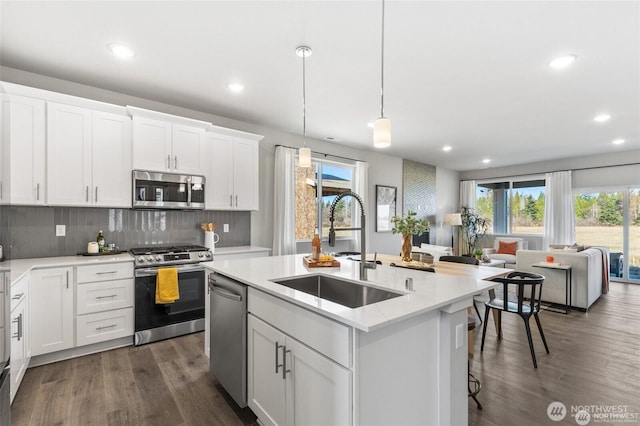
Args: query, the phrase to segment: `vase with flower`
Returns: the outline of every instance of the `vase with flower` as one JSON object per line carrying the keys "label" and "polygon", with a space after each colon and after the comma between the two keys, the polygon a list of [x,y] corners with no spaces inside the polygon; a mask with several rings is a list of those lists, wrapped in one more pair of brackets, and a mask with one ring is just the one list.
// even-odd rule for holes
{"label": "vase with flower", "polygon": [[416,212],[409,210],[404,218],[397,216],[392,217],[392,222],[393,226],[392,231],[393,234],[402,234],[403,240],[401,255],[403,261],[408,262],[412,261],[411,253],[412,251],[412,235],[421,235],[430,228],[428,221],[425,219],[419,219]]}

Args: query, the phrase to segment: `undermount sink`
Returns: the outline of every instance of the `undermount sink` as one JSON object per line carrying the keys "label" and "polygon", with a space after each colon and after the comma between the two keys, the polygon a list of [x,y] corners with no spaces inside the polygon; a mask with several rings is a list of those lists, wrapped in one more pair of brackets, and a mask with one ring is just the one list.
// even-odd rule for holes
{"label": "undermount sink", "polygon": [[277,279],[272,281],[281,285],[345,306],[352,308],[356,308],[401,296],[403,294],[380,289],[359,284],[349,281],[329,276],[317,274],[301,277]]}

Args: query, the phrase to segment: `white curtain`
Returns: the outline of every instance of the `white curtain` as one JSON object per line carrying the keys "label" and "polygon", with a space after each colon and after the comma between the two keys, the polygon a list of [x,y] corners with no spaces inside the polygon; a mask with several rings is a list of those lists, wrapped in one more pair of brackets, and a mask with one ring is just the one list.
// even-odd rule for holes
{"label": "white curtain", "polygon": [[274,188],[274,218],[273,241],[273,256],[292,254],[296,254],[295,225],[295,171],[296,149],[278,146],[277,145],[275,153]]}
{"label": "white curtain", "polygon": [[464,206],[476,210],[476,180],[470,180],[468,181],[460,181],[460,206]]}
{"label": "white curtain", "polygon": [[[373,229],[375,217],[374,210],[369,206],[368,199],[368,163],[359,161],[356,161],[354,177],[354,190],[361,198],[364,206],[368,221],[366,225],[369,230]],[[358,205],[355,210],[354,227],[361,227],[360,219],[361,213]],[[356,236],[353,248],[354,251],[360,251],[360,239],[358,234]],[[357,202],[354,199],[354,201],[357,206]],[[367,233],[367,237],[371,234]]]}
{"label": "white curtain", "polygon": [[575,224],[574,201],[572,190],[572,186],[571,171],[560,171],[562,172],[545,173],[545,198],[544,229],[543,248],[548,248],[550,244],[573,244],[575,241]]}

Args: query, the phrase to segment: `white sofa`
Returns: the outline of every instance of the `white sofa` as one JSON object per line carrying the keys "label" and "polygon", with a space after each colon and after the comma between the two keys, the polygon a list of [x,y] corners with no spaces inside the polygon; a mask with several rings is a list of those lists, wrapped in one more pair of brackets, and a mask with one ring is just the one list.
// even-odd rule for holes
{"label": "white sofa", "polygon": [[451,255],[452,251],[450,247],[445,246],[441,246],[422,243],[420,247],[413,247],[411,252],[425,253],[429,254],[433,256],[434,260],[438,260],[442,256],[447,255]]}
{"label": "white sofa", "polygon": [[482,249],[483,257],[487,257],[493,260],[505,260],[505,268],[515,268],[516,264],[516,255],[498,253],[499,243],[501,241],[506,243],[510,243],[517,242],[516,254],[520,250],[524,250],[528,249],[528,242],[522,238],[504,237],[495,237],[494,244],[493,248],[486,248]]}
{"label": "white sofa", "polygon": [[[518,250],[516,257],[516,269],[520,271],[537,273],[546,276],[543,284],[542,299],[545,301],[565,305],[565,271],[536,267],[532,267],[533,263],[546,262],[546,256],[554,256],[554,263],[572,265],[572,302],[571,306],[586,310],[602,295],[603,265],[603,254],[599,249],[591,248],[575,253],[562,251]],[[609,256],[608,249],[605,256]]]}

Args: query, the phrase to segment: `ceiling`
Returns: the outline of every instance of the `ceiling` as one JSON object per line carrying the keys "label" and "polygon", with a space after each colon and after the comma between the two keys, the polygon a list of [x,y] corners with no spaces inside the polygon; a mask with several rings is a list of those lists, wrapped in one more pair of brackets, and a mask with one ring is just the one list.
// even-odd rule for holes
{"label": "ceiling", "polygon": [[[385,114],[392,121],[392,146],[383,152],[455,170],[471,170],[640,148],[640,3],[636,1],[387,1],[385,27]],[[322,139],[331,136],[336,144],[372,150],[372,130],[366,125],[380,116],[381,1],[203,1],[195,2],[1,1],[1,65],[302,134],[302,60],[294,53],[298,45],[309,45],[314,52],[307,62],[307,136]],[[107,43],[124,43],[137,51],[134,57],[123,61],[111,55]],[[555,56],[570,53],[578,56],[573,65],[563,70],[550,69],[546,63]],[[231,94],[225,85],[235,79],[247,85],[243,94]],[[603,111],[613,115],[608,123],[596,124],[592,118]],[[622,137],[626,143],[614,147],[611,141]],[[451,152],[442,152],[444,144],[452,147]],[[492,159],[486,166],[482,158]]]}

